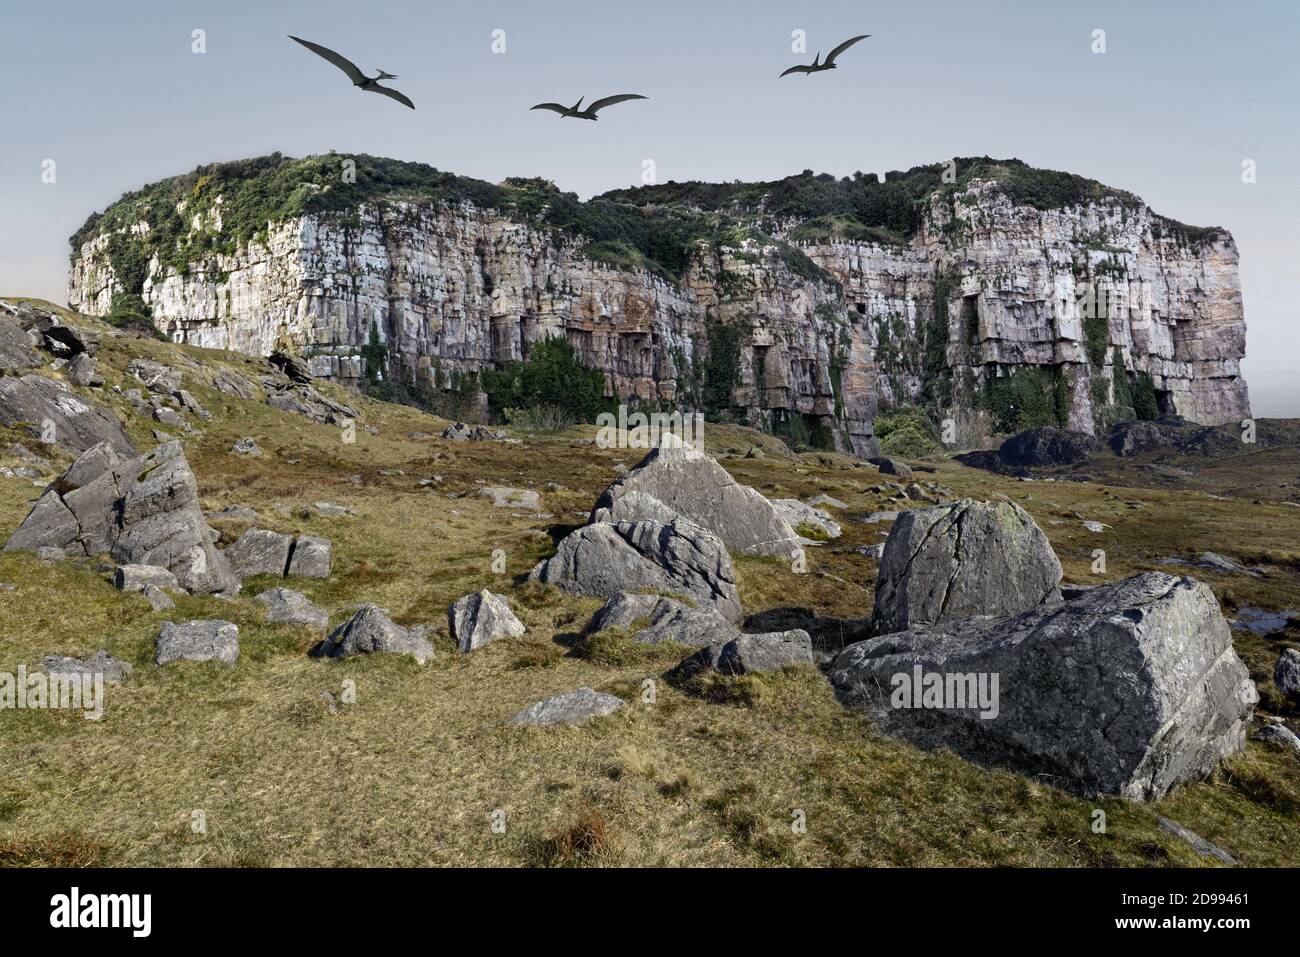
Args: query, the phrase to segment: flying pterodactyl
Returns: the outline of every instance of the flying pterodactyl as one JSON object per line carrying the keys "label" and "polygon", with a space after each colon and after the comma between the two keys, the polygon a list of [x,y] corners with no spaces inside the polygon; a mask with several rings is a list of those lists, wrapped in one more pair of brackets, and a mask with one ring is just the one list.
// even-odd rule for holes
{"label": "flying pterodactyl", "polygon": [[380,84],[378,80],[398,78],[378,68],[378,74],[375,78],[366,77],[356,65],[338,53],[318,44],[290,35],[291,39],[332,63],[348,75],[354,85],[362,90],[379,93],[390,97],[410,108],[415,109],[413,102],[403,94],[396,90]]}
{"label": "flying pterodactyl", "polygon": [[586,109],[580,109],[584,96],[571,107],[566,107],[558,103],[550,102],[535,105],[529,110],[547,109],[558,113],[563,117],[570,117],[590,120],[594,121],[598,119],[596,112],[607,106],[629,100],[643,99],[647,97],[637,94],[619,94],[602,98],[592,102]]}
{"label": "flying pterodactyl", "polygon": [[852,45],[861,40],[869,37],[872,35],[858,35],[836,46],[828,55],[824,63],[820,61],[820,51],[811,65],[798,65],[790,68],[781,73],[781,77],[794,73],[800,73],[809,74],[837,68],[835,59]]}

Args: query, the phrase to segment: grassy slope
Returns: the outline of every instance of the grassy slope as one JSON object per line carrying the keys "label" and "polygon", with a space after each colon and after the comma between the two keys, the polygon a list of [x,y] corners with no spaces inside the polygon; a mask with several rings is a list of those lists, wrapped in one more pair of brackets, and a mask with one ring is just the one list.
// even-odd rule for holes
{"label": "grassy slope", "polygon": [[[324,663],[304,656],[315,637],[303,629],[266,625],[253,595],[272,583],[251,579],[238,599],[183,598],[168,615],[153,614],[142,597],[118,594],[90,562],[43,565],[30,554],[0,553],[0,579],[18,587],[0,594],[0,668],[33,665],[49,651],[84,654],[101,647],[136,663],[136,676],[111,692],[101,723],[54,711],[0,712],[7,773],[0,783],[0,863],[213,864],[517,864],[587,862],[635,865],[1063,865],[1206,864],[1154,821],[1161,812],[1221,845],[1245,864],[1276,865],[1300,862],[1300,764],[1255,742],[1209,782],[1186,786],[1154,806],[1079,799],[1037,782],[886,739],[837,704],[821,676],[803,671],[723,683],[705,697],[659,682],[654,706],[640,704],[640,683],[676,663],[677,651],[624,646],[594,658],[576,657],[569,646],[598,603],[518,581],[615,475],[614,463],[634,464],[636,451],[600,451],[577,431],[562,439],[453,444],[408,433],[437,433],[444,423],[410,409],[363,401],[356,445],[341,444],[338,430],[214,392],[189,368],[185,384],[215,416],[186,447],[206,506],[255,506],[262,527],[327,535],[335,541],[335,574],[327,581],[287,581],[330,610],[333,625],[362,601],[375,601],[404,623],[435,624],[437,657],[423,669],[397,656]],[[1198,492],[1015,482],[942,461],[936,478],[962,495],[1008,495],[1028,508],[1052,540],[1070,580],[1088,582],[1092,548],[1108,550],[1108,580],[1151,567],[1164,555],[1209,550],[1289,561],[1300,527],[1296,508],[1207,499]],[[860,618],[869,612],[875,564],[851,549],[878,539],[878,527],[845,521],[845,537],[810,555],[810,575],[796,576],[773,561],[742,559],[737,566],[747,612],[802,604],[826,619]],[[718,426],[707,433],[713,450],[737,477],[771,495],[804,497],[823,490],[849,503],[850,516],[886,506],[875,470],[836,456],[741,458],[754,434]],[[461,656],[446,635],[446,603],[484,584],[509,595],[531,634]],[[240,624],[242,651],[237,667],[184,663],[157,669],[148,664],[161,621],[220,616]],[[584,684],[633,701],[623,713],[576,728],[516,730],[502,721],[529,702]],[[100,350],[109,385],[122,384],[128,356],[220,363],[254,376],[258,363],[222,353],[114,337]],[[1300,607],[1300,582],[1286,565],[1267,580],[1206,577],[1225,600]],[[551,519],[515,513],[462,494],[481,481],[538,488]],[[1238,646],[1274,710],[1282,710],[1269,678],[1278,643],[1238,635]],[[37,491],[25,479],[0,480],[0,536],[19,524]],[[320,694],[339,693],[345,678],[356,682],[358,702],[330,715]],[[327,520],[306,508],[319,499],[350,505],[357,517]],[[255,435],[266,457],[246,460],[227,451],[240,436]],[[488,815],[498,808],[508,815],[505,834],[492,833]],[[1095,807],[1107,811],[1107,834],[1090,831]],[[489,570],[495,548],[507,553],[507,575]],[[1087,532],[1077,515],[1114,526],[1100,535]],[[188,827],[194,810],[207,814],[206,837]],[[795,807],[807,813],[806,834],[789,828]],[[147,448],[148,424],[132,422],[132,437]],[[417,479],[435,475],[442,484],[422,490]],[[19,437],[0,430],[0,449]],[[244,526],[225,524],[226,543]]]}

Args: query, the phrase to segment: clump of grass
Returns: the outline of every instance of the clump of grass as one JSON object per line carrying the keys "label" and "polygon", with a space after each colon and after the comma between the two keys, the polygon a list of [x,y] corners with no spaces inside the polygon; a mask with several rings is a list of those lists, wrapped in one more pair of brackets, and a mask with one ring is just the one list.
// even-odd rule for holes
{"label": "clump of grass", "polygon": [[533,668],[547,668],[556,665],[564,656],[564,650],[552,642],[540,641],[522,641],[516,643],[513,648],[514,656],[510,664],[511,670],[523,670]]}
{"label": "clump of grass", "polygon": [[817,525],[810,523],[800,523],[795,530],[797,534],[805,538],[816,541],[824,541],[828,540],[829,536],[825,529]]}
{"label": "clump of grass", "polygon": [[587,864],[606,863],[617,854],[621,844],[601,811],[592,805],[585,805],[580,809],[572,822],[552,832],[537,843],[531,855],[535,864],[542,866],[573,866]]}
{"label": "clump of grass", "polygon": [[10,838],[0,839],[0,867],[52,867],[57,868],[106,866],[111,856],[110,847],[77,831],[63,831],[53,834],[29,838]]}
{"label": "clump of grass", "polygon": [[611,628],[581,636],[573,646],[572,655],[593,663],[614,667],[622,667],[637,664],[676,663],[691,649],[676,642],[642,643],[636,642],[633,637],[646,622],[637,620],[627,629]]}

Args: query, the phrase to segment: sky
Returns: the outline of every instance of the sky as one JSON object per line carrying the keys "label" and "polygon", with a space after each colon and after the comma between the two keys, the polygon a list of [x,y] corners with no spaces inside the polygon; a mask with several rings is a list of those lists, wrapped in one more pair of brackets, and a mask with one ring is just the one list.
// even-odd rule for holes
{"label": "sky", "polygon": [[[1300,4],[1290,0],[1122,0],[934,0],[787,2],[768,0],[365,0],[41,0],[0,0],[0,293],[67,301],[68,238],[88,216],[127,191],[206,163],[272,153],[363,152],[414,161],[496,182],[508,176],[542,176],[583,197],[639,182],[644,160],[653,160],[658,180],[767,180],[809,169],[839,174],[889,171],[971,154],[1019,158],[1035,166],[1072,171],[1136,193],[1158,212],[1191,224],[1226,226],[1238,241],[1248,338],[1245,371],[1256,416],[1300,416],[1300,325],[1293,316],[1300,297],[1300,122]],[[352,89],[343,74],[286,38],[291,33],[337,49],[369,71],[385,68],[418,109]],[[595,124],[527,109],[543,99],[570,103],[621,92],[640,92],[650,99],[613,106]],[[783,69],[860,32],[873,35],[843,55],[835,72],[777,79]],[[806,32],[808,56],[790,52],[795,30]],[[1256,182],[1241,182],[1245,160],[1255,161]],[[1105,53],[1093,53],[1097,30],[1105,30]],[[206,52],[194,53],[195,30],[203,30]],[[54,160],[54,182],[42,182],[47,160]]]}

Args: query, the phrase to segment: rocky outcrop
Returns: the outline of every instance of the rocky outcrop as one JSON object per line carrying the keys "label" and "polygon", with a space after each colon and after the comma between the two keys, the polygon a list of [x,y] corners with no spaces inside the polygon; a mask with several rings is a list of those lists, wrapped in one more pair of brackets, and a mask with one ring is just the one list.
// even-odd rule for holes
{"label": "rocky outcrop", "polygon": [[267,620],[271,622],[305,626],[322,631],[328,626],[328,613],[314,604],[299,592],[283,587],[267,590],[257,595],[255,599],[267,608]]}
{"label": "rocky outcrop", "polygon": [[470,651],[496,640],[512,637],[520,637],[526,632],[526,628],[513,613],[506,597],[484,590],[464,596],[449,605],[448,614],[451,637],[462,651]]}
{"label": "rocky outcrop", "polygon": [[693,607],[676,600],[658,595],[621,593],[608,601],[592,618],[586,630],[589,634],[608,629],[621,629],[631,632],[632,640],[638,643],[653,644],[668,641],[694,646],[724,643],[737,635],[736,627],[711,607]]}
{"label": "rocky outcrop", "polygon": [[561,694],[526,707],[511,718],[509,723],[518,725],[543,726],[562,724],[569,725],[581,723],[592,718],[610,715],[624,706],[622,699],[610,694],[595,691],[591,688],[583,687]]}
{"label": "rocky outcrop", "polygon": [[[1022,168],[1010,161],[945,189],[935,170],[929,192],[907,202],[907,235],[838,235],[821,227],[819,214],[771,216],[762,208],[728,208],[738,222],[730,235],[695,245],[679,277],[589,252],[592,245],[491,207],[491,199],[363,199],[352,209],[280,219],[256,239],[177,268],[149,249],[147,276],[139,289],[124,289],[110,240],[147,244],[157,227],[125,200],[76,236],[69,300],[85,313],[104,315],[117,291],[139,292],[166,334],[178,341],[266,356],[279,349],[302,354],[311,375],[354,383],[366,373],[363,354],[373,335],[386,353],[385,375],[434,389],[460,389],[470,374],[522,356],[542,337],[563,334],[606,379],[609,395],[687,408],[698,402],[704,371],[725,370],[723,403],[752,424],[776,427],[800,418],[839,447],[872,455],[876,403],[930,399],[956,420],[959,442],[1001,428],[998,389],[1031,387],[1062,413],[1060,426],[1094,434],[1133,411],[1131,385],[1140,379],[1158,409],[1211,425],[1237,420],[1250,413],[1240,362],[1246,341],[1235,244],[1226,230],[1189,228],[1157,216],[1135,197],[1099,187],[1075,200],[1015,199],[1005,180]],[[178,211],[203,249],[225,244],[220,197],[201,197],[203,184],[179,192]],[[809,176],[784,181],[786,192],[810,189]],[[626,199],[657,202],[656,186]]]}
{"label": "rocky outcrop", "polygon": [[234,664],[239,654],[239,628],[233,623],[221,620],[193,620],[183,623],[166,622],[156,640],[155,664],[160,665],[179,660],[202,661],[214,660],[226,664]]}
{"label": "rocky outcrop", "polygon": [[816,661],[809,634],[799,628],[784,632],[741,634],[725,642],[712,644],[701,649],[680,663],[674,671],[676,676],[687,677],[709,670],[728,675],[738,675],[762,671],[776,671],[789,666],[814,665]]}
{"label": "rocky outcrop", "polygon": [[0,425],[24,428],[41,440],[72,451],[83,451],[105,441],[119,454],[132,455],[136,453],[121,424],[111,412],[99,404],[80,396],[65,384],[36,374],[20,376],[0,376]]}
{"label": "rocky outcrop", "polygon": [[578,529],[561,541],[554,556],[537,564],[529,575],[530,580],[553,584],[568,591],[609,598],[624,592],[653,592],[682,596],[713,609],[730,622],[740,618],[741,608],[731,559],[721,541],[706,529],[681,520],[670,524],[648,521],[591,524]]}
{"label": "rocky outcrop", "polygon": [[1006,615],[1019,613],[1060,597],[1061,566],[1044,533],[1021,507],[1011,502],[980,503],[968,499],[947,505],[901,512],[886,541],[876,582],[872,624],[877,634],[981,615]]}
{"label": "rocky outcrop", "polygon": [[178,441],[164,443],[145,455],[122,459],[107,442],[85,451],[46,491],[4,546],[5,550],[53,547],[92,556],[106,553],[122,565],[149,565],[168,570],[183,589],[196,593],[237,592],[241,583],[222,553],[214,545],[219,533],[209,527],[198,502],[197,483]]}
{"label": "rocky outcrop", "polygon": [[[671,522],[677,516],[711,531],[729,550],[741,554],[791,556],[798,550],[798,536],[774,506],[757,490],[740,484],[720,465],[703,451],[688,446],[664,444],[649,451],[638,465],[608,487],[597,500],[590,515],[590,522],[646,521]],[[633,495],[638,496],[624,503],[623,499]]]}
{"label": "rocky outcrop", "polygon": [[1147,572],[1122,581],[1089,589],[1069,602],[1038,607],[1008,619],[974,618],[882,636],[852,645],[837,656],[829,675],[844,703],[869,711],[883,728],[928,747],[947,747],[974,760],[1007,765],[1087,794],[1115,794],[1138,800],[1161,798],[1175,783],[1206,777],[1223,758],[1243,748],[1246,727],[1258,697],[1246,669],[1233,650],[1229,630],[1212,590],[1194,580]]}
{"label": "rocky outcrop", "polygon": [[385,653],[410,655],[421,665],[433,656],[433,647],[421,630],[406,628],[395,623],[376,606],[371,604],[364,606],[313,649],[313,655],[320,657],[343,658],[362,654]]}

